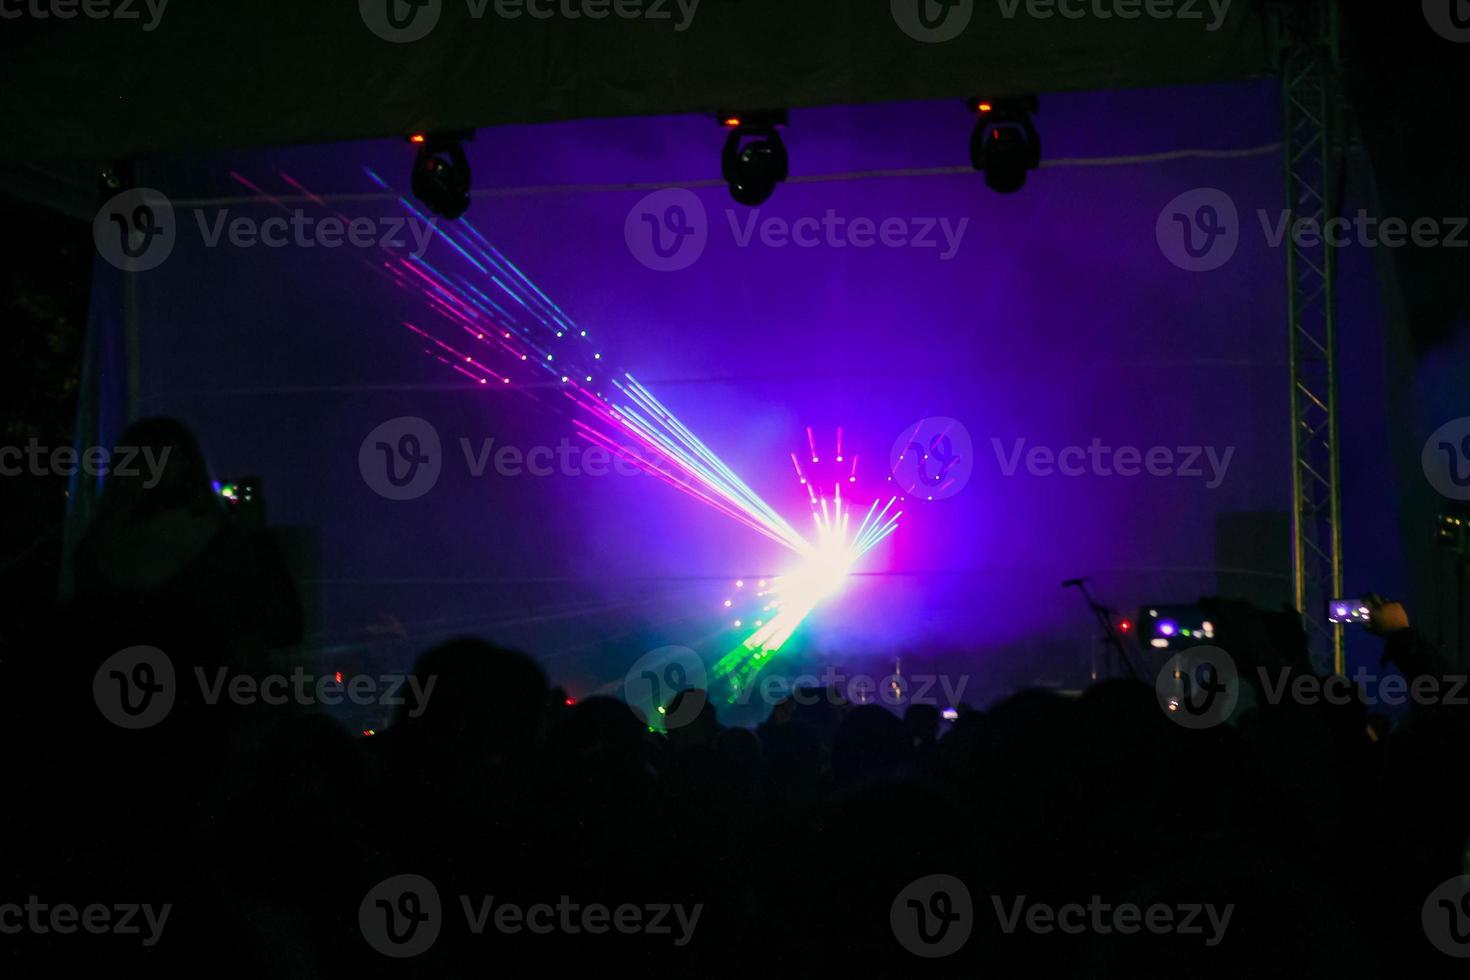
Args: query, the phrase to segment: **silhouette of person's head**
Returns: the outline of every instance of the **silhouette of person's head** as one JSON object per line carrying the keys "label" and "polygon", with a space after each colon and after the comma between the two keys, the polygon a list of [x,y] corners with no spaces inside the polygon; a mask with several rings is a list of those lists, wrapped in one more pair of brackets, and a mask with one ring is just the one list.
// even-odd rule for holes
{"label": "silhouette of person's head", "polygon": [[553,771],[571,776],[591,777],[603,784],[644,771],[647,759],[645,736],[647,728],[621,701],[606,696],[595,696],[578,702],[560,715],[548,734],[547,753]]}
{"label": "silhouette of person's head", "polygon": [[848,711],[837,729],[833,753],[834,771],[840,783],[849,784],[869,777],[890,776],[900,772],[912,759],[912,753],[903,722],[885,708],[877,705],[864,705]]}
{"label": "silhouette of person's head", "polygon": [[416,745],[430,744],[443,751],[472,753],[474,758],[511,760],[529,752],[536,743],[547,698],[547,680],[540,667],[526,655],[474,639],[458,639],[436,647],[422,654],[415,667],[416,689],[406,693],[405,703],[400,708],[395,728]]}
{"label": "silhouette of person's head", "polygon": [[[199,513],[220,509],[204,454],[194,433],[179,420],[163,417],[153,417],[137,421],[128,426],[119,437],[112,458],[115,464],[105,483],[99,507],[99,516],[106,518],[126,517],[132,519],[145,518],[164,511]],[[122,465],[124,459],[131,460],[131,465]]]}
{"label": "silhouette of person's head", "polygon": [[680,749],[709,746],[720,727],[715,708],[710,702],[706,691],[692,688],[678,691],[670,702],[668,708],[668,718],[689,719],[682,724],[668,728],[669,743],[673,748]]}
{"label": "silhouette of person's head", "polygon": [[914,744],[925,744],[934,742],[938,736],[941,718],[938,708],[930,704],[911,704],[905,712],[903,722]]}

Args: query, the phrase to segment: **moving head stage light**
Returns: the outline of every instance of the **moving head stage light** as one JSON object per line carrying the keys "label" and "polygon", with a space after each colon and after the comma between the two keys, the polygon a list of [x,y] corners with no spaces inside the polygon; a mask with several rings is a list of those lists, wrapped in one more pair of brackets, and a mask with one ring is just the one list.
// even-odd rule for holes
{"label": "moving head stage light", "polygon": [[987,186],[1000,193],[1014,193],[1024,186],[1028,171],[1039,168],[1041,156],[1040,138],[1030,116],[1039,108],[1035,95],[1006,99],[972,99],[967,105],[979,116],[970,141],[970,155],[973,168],[984,173]]}
{"label": "moving head stage light", "polygon": [[474,137],[472,131],[440,134],[413,134],[408,141],[418,147],[412,173],[411,186],[414,195],[432,212],[451,220],[459,219],[468,209],[470,202],[469,194],[472,182],[470,167],[463,146],[464,142]]}
{"label": "moving head stage light", "polygon": [[777,184],[787,179],[789,167],[788,156],[777,127],[787,125],[788,113],[782,109],[747,112],[731,111],[719,113],[719,121],[730,131],[722,153],[722,175],[728,184],[734,201],[747,206],[757,206],[770,198]]}

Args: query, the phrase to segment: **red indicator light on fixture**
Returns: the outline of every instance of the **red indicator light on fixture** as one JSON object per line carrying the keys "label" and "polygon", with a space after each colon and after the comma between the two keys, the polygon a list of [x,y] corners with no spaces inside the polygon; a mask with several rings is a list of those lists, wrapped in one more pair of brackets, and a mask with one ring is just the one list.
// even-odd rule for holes
{"label": "red indicator light on fixture", "polygon": [[991,103],[985,102],[981,102],[977,107],[980,112],[985,113],[992,111],[993,107]]}
{"label": "red indicator light on fixture", "polygon": [[426,136],[423,134],[414,134],[409,137],[410,142],[416,144],[423,144],[426,140]]}
{"label": "red indicator light on fixture", "polygon": [[724,124],[728,127],[738,127],[741,123],[741,119],[738,117],[728,117],[724,120]]}
{"label": "red indicator light on fixture", "polygon": [[1119,628],[1120,632],[1127,633],[1131,631],[1132,627],[1132,623],[1126,619],[1119,622]]}

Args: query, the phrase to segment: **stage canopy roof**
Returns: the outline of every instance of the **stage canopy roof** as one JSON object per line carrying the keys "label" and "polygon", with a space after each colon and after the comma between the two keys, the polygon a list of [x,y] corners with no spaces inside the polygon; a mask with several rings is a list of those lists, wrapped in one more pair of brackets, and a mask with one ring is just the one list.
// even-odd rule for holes
{"label": "stage canopy roof", "polygon": [[[1265,22],[1252,3],[1200,0],[1137,0],[1138,18],[1063,17],[1052,0],[960,1],[933,35],[918,24],[919,0],[856,3],[846,0],[419,0],[363,0],[362,4],[256,0],[247,5],[164,3],[156,20],[146,0],[134,0],[131,19],[24,18],[5,21],[0,62],[0,145],[12,171],[6,183],[23,197],[46,198],[47,162],[100,162],[239,147],[391,137],[417,132],[584,118],[844,104],[1202,83],[1251,77],[1270,71]],[[410,34],[433,22],[426,36],[413,41],[386,41],[389,5],[401,15],[417,8]],[[1145,15],[1153,7],[1175,11],[1169,18]]]}
{"label": "stage canopy roof", "polygon": [[[1272,33],[1263,0],[947,0],[949,14],[930,32],[919,23],[920,9],[934,16],[942,0],[370,0],[302,3],[297,0],[253,0],[248,4],[173,3],[168,0],[9,0],[0,26],[0,193],[91,222],[98,201],[98,168],[115,162],[251,147],[399,137],[408,134],[560,120],[910,101],[1053,92],[1175,86],[1247,79],[1272,73]],[[1348,87],[1388,214],[1464,214],[1469,203],[1459,167],[1470,150],[1470,129],[1453,124],[1470,71],[1460,46],[1432,34],[1415,4],[1345,4],[1344,60]],[[1470,306],[1470,286],[1457,269],[1458,252],[1393,256],[1403,282],[1407,317],[1420,344],[1440,342]],[[416,41],[390,40],[389,12],[406,22]],[[85,10],[111,9],[117,16],[91,19]]]}

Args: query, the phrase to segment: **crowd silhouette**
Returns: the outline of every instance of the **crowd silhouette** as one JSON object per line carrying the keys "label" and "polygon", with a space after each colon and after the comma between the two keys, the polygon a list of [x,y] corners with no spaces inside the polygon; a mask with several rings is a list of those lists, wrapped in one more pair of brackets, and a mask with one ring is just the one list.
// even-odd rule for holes
{"label": "crowd silhouette", "polygon": [[[116,651],[142,645],[165,651],[178,678],[218,668],[254,673],[301,636],[301,607],[267,538],[222,511],[194,436],[175,421],[145,420],[122,440],[172,448],[165,477],[153,487],[114,477],[78,553],[75,596],[34,618],[2,654],[7,727],[4,884],[0,902],[169,906],[159,934],[25,928],[0,934],[3,976],[436,977],[569,975],[574,971],[754,977],[936,973],[1007,977],[1438,977],[1464,968],[1427,939],[1422,908],[1438,885],[1470,869],[1470,709],[1423,704],[1392,726],[1363,704],[1247,703],[1229,723],[1195,731],[1172,722],[1147,684],[1111,679],[1072,697],[1033,689],[946,722],[934,707],[851,704],[838,689],[794,691],[756,730],[725,726],[704,691],[680,691],[670,710],[694,720],[663,733],[613,697],[566,698],[530,656],[469,637],[424,651],[413,670],[433,695],[402,706],[390,728],[365,738],[308,706],[210,702],[186,682],[163,722],[128,730],[98,710],[96,676]],[[1006,928],[1002,907],[1088,903],[1097,895],[1109,903],[1233,906],[1229,927],[1213,946],[1201,934]],[[691,932],[470,930],[467,913],[491,895],[495,903],[699,908]],[[435,943],[411,959],[386,955],[365,939],[361,906],[380,881],[410,873],[434,883],[444,921]],[[945,958],[922,957],[895,938],[894,899],[915,880],[945,874],[966,883],[974,927],[963,947]],[[1308,673],[1299,627],[1236,602],[1213,602],[1220,644],[1246,663]],[[1451,674],[1394,603],[1374,601],[1386,664],[1411,679]]]}

